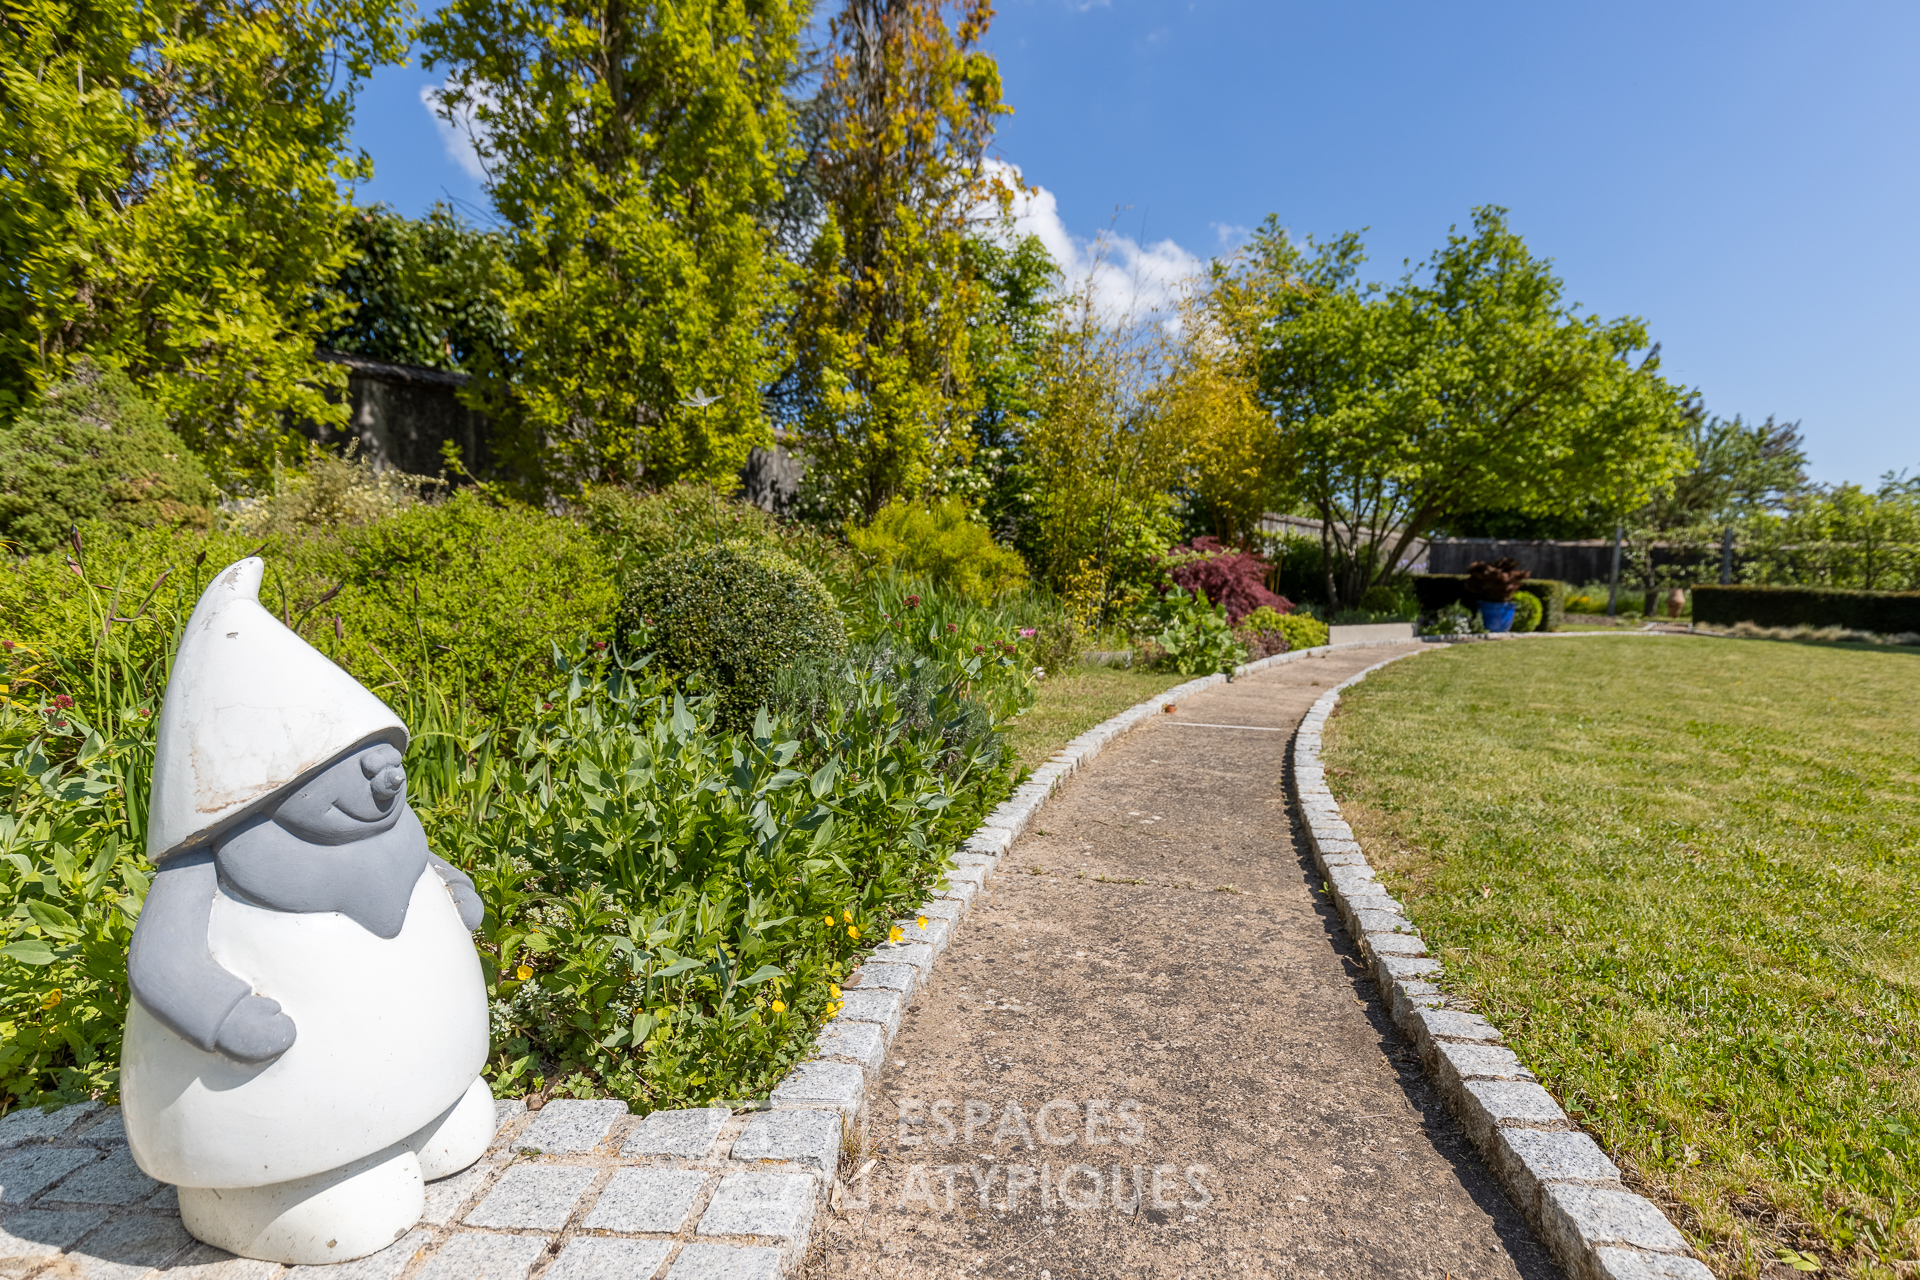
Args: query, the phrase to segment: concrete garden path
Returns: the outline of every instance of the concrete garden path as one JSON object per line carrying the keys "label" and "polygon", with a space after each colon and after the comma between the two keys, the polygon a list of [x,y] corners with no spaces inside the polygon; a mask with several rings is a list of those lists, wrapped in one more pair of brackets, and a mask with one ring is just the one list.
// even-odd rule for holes
{"label": "concrete garden path", "polygon": [[1199,694],[1117,741],[1063,787],[1010,852],[911,1005],[872,1098],[865,1152],[842,1175],[874,1162],[836,1211],[817,1217],[808,1277],[1267,1277],[1557,1277],[1561,1272],[1483,1165],[1383,1010],[1291,824],[1281,775],[1292,728],[1326,688],[1400,650],[1371,648],[1288,664]]}

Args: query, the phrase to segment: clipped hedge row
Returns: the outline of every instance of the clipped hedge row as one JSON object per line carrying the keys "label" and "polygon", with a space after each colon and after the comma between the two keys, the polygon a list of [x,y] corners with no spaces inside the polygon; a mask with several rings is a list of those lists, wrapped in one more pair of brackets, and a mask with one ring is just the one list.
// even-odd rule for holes
{"label": "clipped hedge row", "polygon": [[[1435,614],[1452,604],[1465,601],[1466,574],[1417,574],[1412,576],[1416,598],[1423,615]],[[1538,630],[1558,631],[1563,623],[1569,587],[1565,581],[1541,578],[1529,578],[1518,590],[1539,600],[1544,611]]]}
{"label": "clipped hedge row", "polygon": [[1693,620],[1700,624],[1728,626],[1741,622],[1770,627],[1831,626],[1890,635],[1920,631],[1920,592],[1879,592],[1830,588],[1699,584],[1693,587]]}

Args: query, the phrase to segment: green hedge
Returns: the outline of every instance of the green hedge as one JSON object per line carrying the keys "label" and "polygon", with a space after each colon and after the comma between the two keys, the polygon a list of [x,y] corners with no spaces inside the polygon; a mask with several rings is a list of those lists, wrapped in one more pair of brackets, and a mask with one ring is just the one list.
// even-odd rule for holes
{"label": "green hedge", "polygon": [[307,532],[254,535],[90,523],[81,527],[85,581],[67,569],[68,549],[0,564],[0,637],[39,650],[84,648],[92,609],[111,598],[122,615],[133,612],[163,574],[168,575],[151,606],[186,618],[205,583],[227,565],[257,551],[267,562],[261,602],[322,652],[383,697],[430,673],[436,686],[461,691],[483,709],[525,709],[549,687],[553,647],[580,637],[609,639],[620,598],[609,567],[592,537],[575,523],[523,505],[494,503],[469,489],[444,502],[420,504],[368,524]]}
{"label": "green hedge", "polygon": [[[1422,615],[1435,614],[1452,604],[1463,600],[1467,574],[1417,574],[1412,576],[1415,593]],[[1531,577],[1519,589],[1538,598],[1543,606],[1543,616],[1539,631],[1557,631],[1562,626],[1569,587],[1564,581]]]}
{"label": "green hedge", "polygon": [[1827,588],[1698,584],[1693,587],[1693,619],[1696,623],[1723,626],[1744,622],[1770,627],[1831,626],[1883,634],[1920,633],[1920,592],[1879,592]]}

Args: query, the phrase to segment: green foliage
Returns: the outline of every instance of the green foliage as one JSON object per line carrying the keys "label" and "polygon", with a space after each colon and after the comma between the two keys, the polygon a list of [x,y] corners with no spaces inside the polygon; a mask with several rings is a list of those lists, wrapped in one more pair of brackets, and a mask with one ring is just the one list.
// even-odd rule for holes
{"label": "green foliage", "polygon": [[413,507],[444,482],[375,467],[372,459],[359,454],[357,440],[350,442],[344,455],[333,454],[312,443],[298,464],[289,465],[281,457],[275,460],[268,492],[238,502],[225,514],[222,523],[227,530],[249,536],[271,534],[302,535],[321,530],[365,524]]}
{"label": "green foliage", "polygon": [[897,500],[881,510],[865,528],[849,522],[845,531],[850,547],[870,568],[892,570],[924,578],[938,587],[976,603],[987,603],[1025,585],[1026,567],[1016,551],[997,545],[988,529],[971,519],[966,506],[957,498],[950,497],[937,503],[925,504]]}
{"label": "green foliage", "polygon": [[1698,623],[1723,627],[1747,622],[1762,627],[1837,627],[1885,635],[1920,633],[1920,591],[1876,592],[1824,588],[1699,584],[1692,589],[1693,619]]}
{"label": "green foliage", "polygon": [[1026,510],[1019,546],[1035,576],[1061,595],[1077,602],[1076,617],[1085,630],[1127,616],[1142,606],[1166,580],[1164,555],[1182,534],[1174,493],[1187,474],[1186,422],[1156,411],[1151,396],[1154,345],[1139,325],[1112,325],[1098,313],[1090,287],[1063,309],[1039,355],[1034,417],[1025,432],[1016,469]]}
{"label": "green foliage", "polygon": [[502,235],[473,228],[447,205],[435,203],[421,220],[409,219],[380,204],[356,213],[346,224],[354,254],[319,297],[323,314],[339,317],[319,339],[328,348],[380,360],[463,373],[490,359],[496,367],[512,349],[504,300],[508,282]]}
{"label": "green foliage", "polygon": [[1027,510],[1016,469],[1022,439],[1037,409],[1034,397],[1041,356],[1057,313],[1059,268],[1038,236],[972,235],[965,245],[978,283],[978,307],[969,324],[969,358],[980,403],[972,425],[972,452],[965,464],[936,472],[928,488],[960,497],[976,505],[986,523],[1002,541],[1015,542]]}
{"label": "green foliage", "polygon": [[1318,539],[1294,535],[1285,535],[1268,544],[1266,553],[1270,563],[1278,565],[1273,581],[1276,592],[1291,601],[1326,604],[1328,591],[1326,579],[1324,550]]}
{"label": "green foliage", "polygon": [[786,666],[835,657],[846,651],[845,627],[834,598],[813,574],[784,554],[744,539],[668,555],[637,574],[625,591],[617,623],[618,636],[629,650],[655,650],[668,671],[677,677],[695,677],[714,692],[721,722],[733,727],[748,725],[771,697],[778,674]]}
{"label": "green foliage", "polygon": [[328,320],[309,300],[349,259],[347,190],[368,175],[365,161],[345,158],[355,92],[376,65],[401,58],[406,6],[397,0],[322,0],[283,7],[217,0],[160,6],[124,1],[37,0],[7,6],[0,41],[0,420],[8,420],[67,374],[81,355],[125,370],[225,484],[260,477],[293,421],[344,422],[345,408],[326,397],[345,385],[344,371],[315,360],[315,340]]}
{"label": "green foliage", "polygon": [[[1736,528],[1736,571],[1742,582],[1887,591],[1920,591],[1920,479],[1888,473],[1874,492],[1854,483],[1802,492],[1787,502],[1784,513],[1755,515]],[[1699,529],[1667,540],[1695,552],[1699,559],[1718,558],[1717,530]]]}
{"label": "green foliage", "polygon": [[1360,599],[1358,607],[1369,612],[1388,613],[1400,611],[1405,603],[1402,593],[1393,586],[1385,583],[1377,583],[1368,589]]}
{"label": "green foliage", "polygon": [[949,681],[934,691],[912,723],[895,695],[916,680],[898,669],[845,676],[812,726],[797,732],[760,713],[746,733],[722,733],[649,672],[580,653],[569,662],[567,687],[551,694],[552,711],[516,731],[489,734],[477,724],[429,739],[417,734],[406,765],[433,848],[472,874],[488,909],[481,936],[496,1031],[489,1074],[498,1093],[544,1088],[563,1094],[614,1094],[644,1111],[761,1094],[810,1049],[814,1029],[837,1005],[835,984],[931,889],[942,861],[1008,787],[999,747]]}
{"label": "green foliage", "polygon": [[618,582],[628,585],[636,574],[672,553],[710,548],[725,542],[744,539],[785,554],[803,565],[845,601],[856,598],[860,571],[844,546],[816,529],[783,520],[746,503],[726,497],[717,488],[701,482],[683,481],[653,492],[616,486],[598,486],[587,491],[574,504],[580,518],[601,544]]}
{"label": "green foliage", "polygon": [[1540,578],[1530,578],[1520,586],[1521,595],[1533,597],[1541,605],[1541,616],[1537,629],[1549,632],[1559,631],[1563,624],[1570,584],[1559,580]]}
{"label": "green foliage", "polygon": [[210,526],[215,492],[204,468],[122,373],[80,361],[72,377],[49,388],[43,400],[0,432],[0,538],[27,552],[47,551],[65,538],[71,525],[100,519],[114,525]]}
{"label": "green foliage", "polygon": [[575,6],[555,0],[453,0],[420,29],[424,65],[447,76],[438,107],[449,121],[470,116],[491,199],[507,230],[511,286],[506,304],[516,349],[504,364],[480,359],[471,393],[494,421],[496,455],[531,491],[565,493],[586,483],[728,479],[769,435],[760,395],[779,367],[770,320],[783,299],[787,272],[759,215],[779,198],[781,173],[793,160],[787,99],[805,6],[780,0],[745,5],[716,0]]}
{"label": "green foliage", "polygon": [[1780,509],[1807,488],[1805,451],[1797,424],[1777,424],[1771,419],[1749,427],[1738,415],[1730,421],[1695,413],[1687,423],[1684,440],[1690,466],[1654,495],[1648,506],[1636,516],[1633,523],[1667,529],[1696,525],[1723,525]]}
{"label": "green foliage", "polygon": [[1160,628],[1153,638],[1160,651],[1159,664],[1189,676],[1231,671],[1246,659],[1246,654],[1235,638],[1225,610],[1208,602],[1204,592],[1187,593],[1175,588],[1155,609]]}
{"label": "green foliage", "polygon": [[970,241],[982,202],[1012,196],[1004,184],[988,179],[981,163],[994,118],[1007,112],[994,59],[978,48],[993,14],[986,0],[964,0],[950,29],[942,0],[850,0],[833,20],[816,108],[824,133],[813,153],[811,174],[822,223],[804,258],[792,329],[801,436],[808,459],[807,502],[831,520],[872,517],[895,497],[920,497],[941,474],[967,466],[974,441],[969,427],[982,407],[969,322],[987,310],[976,273],[982,264]]}
{"label": "green foliage", "polygon": [[1304,613],[1281,614],[1269,607],[1262,607],[1251,612],[1240,621],[1242,629],[1276,633],[1284,637],[1287,643],[1286,652],[1321,646],[1329,643],[1329,629],[1327,624]]}
{"label": "green foliage", "polygon": [[1914,653],[1723,641],[1599,636],[1554,644],[1459,645],[1379,672],[1346,696],[1327,753],[1329,781],[1387,884],[1443,963],[1448,994],[1468,999],[1505,1033],[1522,1062],[1656,1200],[1676,1205],[1716,1276],[1761,1275],[1783,1244],[1820,1255],[1827,1275],[1892,1276],[1920,1244],[1913,1187],[1920,1183],[1920,986],[1913,927],[1920,890],[1920,686]]}
{"label": "green foliage", "polygon": [[1515,612],[1511,630],[1516,633],[1532,632],[1539,628],[1544,616],[1544,609],[1539,598],[1533,594],[1522,590],[1516,594],[1513,601]]}
{"label": "green foliage", "polygon": [[[413,731],[406,761],[410,795],[435,850],[472,873],[488,910],[480,934],[494,1033],[487,1071],[497,1092],[613,1093],[646,1110],[760,1093],[809,1050],[819,1024],[837,1006],[835,984],[908,908],[926,899],[944,858],[1011,785],[990,715],[962,689],[1011,686],[973,654],[955,667],[908,653],[830,683],[812,725],[796,732],[760,716],[747,734],[723,734],[644,662],[623,662],[601,643],[568,644],[531,714],[503,718],[483,711],[426,666],[382,691]],[[8,696],[0,708],[0,889],[0,1108],[114,1095],[125,1001],[124,955],[151,870],[141,857],[157,695],[164,686],[177,630],[205,582],[190,570],[135,607],[106,590],[90,591],[72,629],[43,652],[7,642]]]}
{"label": "green foliage", "polygon": [[531,508],[495,503],[469,490],[445,502],[416,505],[365,525],[256,534],[83,527],[85,577],[75,577],[60,554],[30,557],[0,571],[0,614],[9,628],[6,639],[70,651],[73,637],[89,635],[90,599],[112,597],[123,614],[165,576],[162,600],[183,590],[187,612],[203,584],[225,566],[258,549],[268,562],[262,603],[367,686],[383,694],[433,671],[451,689],[489,711],[524,710],[547,684],[554,645],[583,634],[606,640],[619,598],[602,554],[584,529]]}
{"label": "green foliage", "polygon": [[1632,317],[1603,322],[1563,302],[1561,283],[1508,226],[1503,209],[1476,209],[1472,236],[1455,233],[1428,262],[1424,281],[1411,271],[1392,289],[1358,285],[1361,243],[1350,233],[1307,254],[1270,218],[1238,265],[1216,273],[1214,307],[1256,379],[1262,401],[1282,428],[1281,472],[1295,476],[1298,498],[1325,523],[1338,557],[1335,605],[1358,600],[1374,579],[1399,571],[1415,537],[1460,513],[1497,506],[1532,512],[1594,502],[1611,511],[1628,511],[1685,464],[1681,436],[1690,412],[1679,390],[1658,377],[1655,355],[1630,359],[1651,346],[1643,324]]}

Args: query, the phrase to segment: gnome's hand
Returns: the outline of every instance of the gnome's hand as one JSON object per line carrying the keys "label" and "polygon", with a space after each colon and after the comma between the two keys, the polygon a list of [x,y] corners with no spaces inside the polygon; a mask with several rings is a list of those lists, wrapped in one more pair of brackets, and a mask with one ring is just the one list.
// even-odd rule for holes
{"label": "gnome's hand", "polygon": [[250,994],[243,999],[227,1014],[216,1034],[215,1049],[226,1056],[245,1063],[265,1062],[278,1057],[293,1045],[297,1034],[295,1025],[274,999]]}
{"label": "gnome's hand", "polygon": [[479,928],[483,922],[485,911],[484,904],[470,882],[453,881],[446,885],[464,927],[470,932]]}

